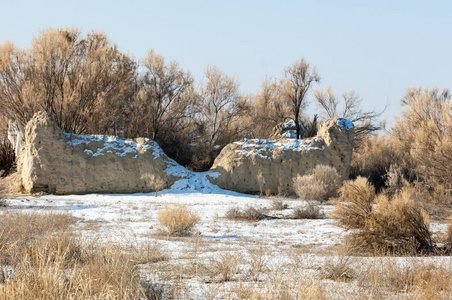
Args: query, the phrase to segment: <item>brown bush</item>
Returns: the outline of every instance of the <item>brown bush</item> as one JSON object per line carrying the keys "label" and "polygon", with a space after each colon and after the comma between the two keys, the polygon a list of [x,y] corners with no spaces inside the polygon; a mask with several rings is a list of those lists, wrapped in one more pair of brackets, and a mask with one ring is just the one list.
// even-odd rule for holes
{"label": "brown bush", "polygon": [[337,259],[332,259],[326,262],[324,266],[322,267],[320,275],[322,279],[328,279],[336,281],[340,281],[344,282],[352,280],[356,276],[356,272],[352,269],[351,265],[352,261],[351,260],[351,256],[340,255]]}
{"label": "brown bush", "polygon": [[318,165],[307,175],[302,176],[298,175],[294,180],[294,188],[297,195],[302,199],[307,200],[311,200],[324,201],[336,196],[342,179],[334,167],[323,165]]}
{"label": "brown bush", "polygon": [[314,203],[310,202],[304,206],[295,208],[292,213],[291,218],[294,219],[319,219],[323,217],[323,216],[320,212],[320,208],[318,203]]}
{"label": "brown bush", "polygon": [[340,222],[339,223],[347,229],[360,229],[364,227],[367,219],[372,210],[372,203],[375,197],[375,189],[364,177],[358,177],[357,179],[344,182],[344,183],[339,192],[340,195],[338,199],[334,210],[331,216]]}
{"label": "brown bush", "polygon": [[366,225],[361,233],[356,234],[366,245],[370,245],[382,246],[391,250],[399,250],[411,252],[428,251],[433,248],[433,244],[429,227],[429,218],[426,212],[420,206],[416,204],[413,198],[413,191],[412,187],[406,187],[396,194],[390,199],[387,195],[383,194],[376,198],[375,208],[366,223]]}
{"label": "brown bush", "polygon": [[280,199],[274,199],[273,198],[271,208],[274,210],[276,210],[280,211],[288,208],[290,206],[282,200]]}
{"label": "brown bush", "polygon": [[353,152],[353,156],[350,168],[350,178],[355,178],[359,176],[368,178],[369,182],[373,184],[378,192],[379,191],[386,186],[387,174],[391,165],[396,164],[402,166],[401,158],[401,154],[395,149],[392,137],[376,135],[365,138],[361,143],[360,148]]}
{"label": "brown bush", "polygon": [[256,208],[251,206],[247,206],[245,209],[241,209],[236,207],[234,207],[228,210],[225,215],[225,218],[232,220],[237,220],[256,221],[254,222],[259,221],[264,219],[267,218],[266,211],[267,210],[261,207]]}
{"label": "brown bush", "polygon": [[404,153],[409,153],[414,168],[421,175],[422,179],[434,179],[448,188],[452,187],[452,173],[449,167],[452,162],[452,141],[450,133],[452,129],[452,110],[451,95],[448,89],[441,90],[438,88],[431,89],[413,88],[409,88],[401,102],[406,107],[400,117],[396,118],[396,123],[393,130],[394,141],[396,142],[397,151]]}
{"label": "brown bush", "polygon": [[434,250],[434,246],[429,229],[429,219],[427,214],[414,200],[414,189],[411,185],[405,187],[391,197],[384,193],[377,196],[373,205],[372,201],[374,197],[373,188],[362,178],[358,178],[357,180],[346,183],[341,190],[341,196],[332,215],[343,226],[348,230],[353,229],[358,229],[350,234],[348,238],[349,244],[359,249],[376,252],[394,251],[398,252],[415,253]]}
{"label": "brown bush", "polygon": [[166,233],[170,236],[190,236],[195,226],[199,221],[199,217],[195,214],[190,212],[186,207],[181,205],[176,205],[178,206],[166,207],[157,213],[159,223],[163,226]]}

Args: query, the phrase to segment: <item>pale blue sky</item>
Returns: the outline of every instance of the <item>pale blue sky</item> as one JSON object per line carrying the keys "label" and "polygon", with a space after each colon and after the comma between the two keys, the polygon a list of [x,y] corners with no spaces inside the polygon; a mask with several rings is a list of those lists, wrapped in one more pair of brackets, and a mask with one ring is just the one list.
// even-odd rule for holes
{"label": "pale blue sky", "polygon": [[[121,49],[141,60],[151,47],[168,59],[177,59],[184,69],[188,70],[200,81],[206,65],[213,64],[238,78],[243,92],[254,92],[258,90],[265,75],[278,78],[282,76],[284,67],[303,57],[317,69],[322,78],[320,88],[330,84],[338,95],[344,90],[355,89],[363,99],[363,106],[367,109],[382,109],[388,100],[390,105],[384,116],[391,121],[394,115],[400,111],[400,100],[408,86],[451,87],[452,51],[452,1],[350,1],[234,1],[119,1],[115,0],[45,1],[1,0],[0,5],[0,43],[10,40],[21,47],[28,47],[32,38],[40,29],[63,26],[81,27],[85,31],[93,29],[105,31],[111,40]],[[316,110],[312,103],[310,111]]]}

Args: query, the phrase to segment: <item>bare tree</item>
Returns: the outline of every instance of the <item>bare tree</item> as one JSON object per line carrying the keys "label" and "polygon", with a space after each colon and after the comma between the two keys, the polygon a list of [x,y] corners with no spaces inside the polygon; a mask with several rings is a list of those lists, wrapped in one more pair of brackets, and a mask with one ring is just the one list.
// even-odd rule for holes
{"label": "bare tree", "polygon": [[275,80],[265,78],[262,83],[262,86],[260,91],[251,97],[252,103],[254,104],[252,107],[252,120],[253,126],[251,136],[258,138],[267,138],[270,134],[275,126],[290,119],[291,113],[291,109],[287,104],[284,97],[281,84]]}
{"label": "bare tree", "polygon": [[137,126],[136,131],[149,137],[159,142],[163,142],[171,132],[182,131],[187,125],[186,118],[190,117],[190,110],[193,104],[193,100],[189,93],[193,83],[193,79],[189,73],[182,70],[177,62],[173,61],[166,63],[163,56],[156,54],[154,50],[151,50],[143,61],[145,69],[141,83],[141,87],[134,104],[137,109],[135,115]]}
{"label": "bare tree", "polygon": [[294,63],[290,66],[285,68],[285,95],[291,103],[295,122],[296,122],[296,135],[298,139],[302,138],[302,126],[300,118],[300,114],[302,109],[305,104],[305,99],[312,84],[320,81],[320,77],[313,66],[312,69],[303,57],[301,60]]}
{"label": "bare tree", "polygon": [[45,110],[52,115],[56,122],[64,131],[74,133],[116,133],[122,116],[119,112],[124,106],[133,93],[132,87],[135,80],[136,63],[127,56],[118,51],[115,45],[111,44],[105,34],[100,32],[90,32],[85,36],[77,29],[51,29],[43,31],[32,41],[32,45],[30,51],[22,51],[7,43],[0,47],[0,103],[3,113],[23,125],[30,119],[37,110]]}
{"label": "bare tree", "polygon": [[240,86],[234,77],[225,75],[218,67],[208,66],[205,73],[206,81],[201,93],[201,100],[198,104],[200,122],[203,123],[204,131],[207,137],[207,144],[211,147],[219,141],[226,143],[231,141],[231,137],[240,130],[237,123],[236,123],[246,108],[247,104],[246,98],[240,95],[238,87]]}
{"label": "bare tree", "polygon": [[324,120],[329,118],[340,117],[345,118],[355,123],[355,144],[358,148],[363,139],[382,128],[377,122],[379,118],[386,108],[379,112],[373,110],[364,112],[361,107],[361,102],[362,100],[357,93],[353,89],[347,92],[343,92],[340,99],[334,94],[334,92],[330,86],[328,86],[325,91],[321,90],[315,90],[314,95],[317,103],[322,110],[321,115]]}

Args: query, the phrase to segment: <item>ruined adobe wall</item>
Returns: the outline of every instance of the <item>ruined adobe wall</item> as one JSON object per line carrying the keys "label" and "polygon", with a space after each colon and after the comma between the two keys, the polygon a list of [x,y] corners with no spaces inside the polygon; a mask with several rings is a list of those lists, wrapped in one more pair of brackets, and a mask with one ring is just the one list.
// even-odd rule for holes
{"label": "ruined adobe wall", "polygon": [[227,145],[216,159],[211,170],[222,174],[210,181],[225,189],[248,193],[259,193],[270,189],[273,194],[283,194],[290,195],[294,194],[293,179],[298,175],[305,175],[318,164],[329,165],[335,167],[344,180],[349,177],[349,170],[352,157],[354,130],[353,125],[350,121],[340,118],[329,120],[320,126],[317,137],[302,140],[290,139],[272,140],[246,139],[242,142],[237,142]]}
{"label": "ruined adobe wall", "polygon": [[[39,111],[26,126],[23,148],[18,160],[18,169],[24,189],[29,193],[42,192],[56,194],[123,193],[154,192],[171,187],[177,180],[184,179],[179,182],[183,189],[197,189],[189,179],[197,176],[166,156],[158,145],[154,141],[147,139],[125,140],[114,137],[77,135],[63,133],[47,113]],[[293,194],[293,178],[307,173],[318,164],[333,165],[344,179],[348,178],[349,170],[352,155],[354,130],[351,121],[336,118],[328,121],[320,127],[318,137],[302,140],[291,139],[271,140],[247,140],[230,144],[225,147],[215,161],[211,171],[204,174],[211,182],[222,188],[239,192],[256,193],[270,189],[272,193]]]}
{"label": "ruined adobe wall", "polygon": [[162,151],[154,141],[146,139],[124,140],[115,137],[74,135],[63,133],[47,113],[39,111],[25,127],[25,139],[18,166],[25,191],[31,193],[42,192],[58,194],[113,193],[126,193],[149,192],[169,187],[179,178],[165,172],[169,163],[174,164]]}

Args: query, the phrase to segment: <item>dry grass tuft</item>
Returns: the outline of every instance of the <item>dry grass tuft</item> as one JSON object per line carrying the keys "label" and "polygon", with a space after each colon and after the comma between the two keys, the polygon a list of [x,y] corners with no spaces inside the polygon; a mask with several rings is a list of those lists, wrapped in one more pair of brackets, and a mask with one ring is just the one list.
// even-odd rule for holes
{"label": "dry grass tuft", "polygon": [[326,263],[321,270],[321,279],[328,279],[336,281],[348,282],[357,276],[351,266],[351,256],[344,256],[340,255],[337,259],[333,259],[326,262]]}
{"label": "dry grass tuft", "polygon": [[271,206],[272,210],[276,210],[279,211],[287,209],[290,206],[282,200],[280,199],[273,199],[272,202]]}
{"label": "dry grass tuft", "polygon": [[159,223],[163,226],[165,231],[168,236],[180,236],[178,237],[188,236],[192,235],[193,230],[196,225],[199,221],[199,217],[194,213],[190,212],[185,206],[180,205],[176,205],[171,207],[166,207],[162,210],[157,213]]}
{"label": "dry grass tuft", "polygon": [[209,267],[211,280],[214,282],[225,282],[233,280],[235,275],[239,269],[239,263],[240,257],[237,256],[237,254],[233,254],[228,252],[219,254],[216,258],[210,260],[210,264]]}
{"label": "dry grass tuft", "polygon": [[251,206],[247,206],[245,209],[241,209],[237,207],[234,207],[228,210],[225,215],[225,218],[232,220],[241,220],[252,221],[256,222],[264,219],[268,217],[266,214],[266,209],[265,209],[261,207],[256,208]]}
{"label": "dry grass tuft", "polygon": [[320,212],[320,208],[319,203],[308,202],[305,206],[295,208],[292,213],[291,218],[294,219],[319,219],[323,218],[323,216]]}
{"label": "dry grass tuft", "polygon": [[294,186],[295,192],[299,198],[306,200],[311,200],[324,201],[336,196],[341,183],[341,178],[340,176],[334,167],[323,165],[318,165],[307,175],[302,176],[298,175],[294,180]]}

